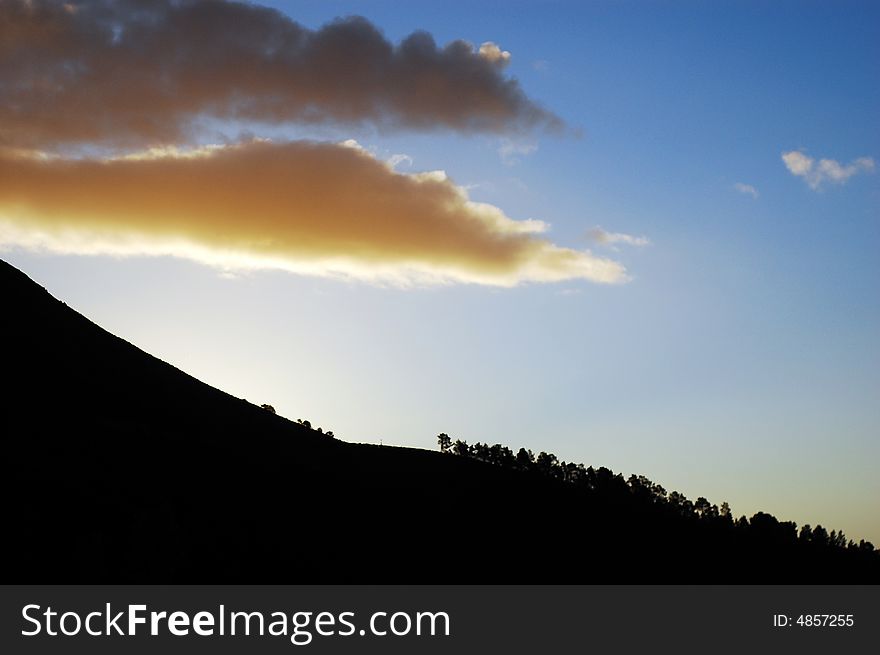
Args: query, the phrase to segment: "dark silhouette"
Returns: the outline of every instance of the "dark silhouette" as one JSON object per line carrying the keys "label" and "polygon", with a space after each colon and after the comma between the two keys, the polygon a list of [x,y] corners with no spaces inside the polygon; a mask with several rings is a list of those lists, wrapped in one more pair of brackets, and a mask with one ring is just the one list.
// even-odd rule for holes
{"label": "dark silhouette", "polygon": [[[608,470],[561,462],[552,454],[443,440],[446,452],[345,443],[213,388],[104,331],[54,298],[16,269],[0,261],[0,336],[4,390],[0,420],[6,478],[12,491],[4,497],[5,583],[90,583],[300,583],[725,582],[880,582],[880,558],[869,543],[851,544],[841,533],[783,523],[766,514],[734,520],[729,509],[667,491],[643,477],[624,478]],[[291,370],[290,374],[308,377],[308,371]]]}
{"label": "dark silhouette", "polygon": [[579,464],[560,462],[555,455],[541,452],[536,459],[531,452],[521,448],[514,458],[510,449],[500,444],[491,446],[481,443],[471,445],[459,440],[453,441],[444,433],[438,436],[441,452],[452,453],[525,473],[530,473],[565,482],[582,493],[586,504],[592,495],[600,494],[619,506],[636,510],[639,515],[671,517],[682,522],[677,529],[692,532],[695,541],[713,533],[733,542],[742,542],[767,552],[787,551],[788,555],[805,559],[818,556],[831,560],[845,561],[857,567],[861,561],[876,574],[880,555],[871,542],[848,540],[843,532],[833,531],[829,534],[819,525],[814,531],[808,524],[802,527],[799,536],[795,522],[780,522],[773,516],[760,511],[748,519],[744,516],[734,522],[728,502],[723,502],[720,508],[702,496],[692,503],[684,495],[674,491],[670,493],[644,476],[632,475],[624,485],[622,476],[604,468],[598,470]]}

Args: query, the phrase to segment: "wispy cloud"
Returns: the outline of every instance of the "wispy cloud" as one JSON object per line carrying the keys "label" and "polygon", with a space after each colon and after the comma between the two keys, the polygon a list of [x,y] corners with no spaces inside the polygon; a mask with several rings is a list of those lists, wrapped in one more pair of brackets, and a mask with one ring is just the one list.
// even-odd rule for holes
{"label": "wispy cloud", "polygon": [[385,127],[519,132],[534,128],[561,129],[562,121],[527,97],[516,80],[503,73],[511,55],[490,41],[478,47],[459,39],[439,48],[429,33],[417,31],[395,45],[364,17],[339,19],[316,30],[308,29],[278,11],[248,3],[219,0],[128,0],[61,3],[44,0],[5,0],[0,3],[0,146],[48,149],[63,144],[157,145],[181,142],[197,119],[205,117],[274,123],[371,123]]}
{"label": "wispy cloud", "polygon": [[644,236],[635,236],[623,233],[617,233],[609,232],[598,226],[588,231],[587,235],[589,239],[601,245],[613,247],[617,245],[625,245],[637,247],[643,247],[651,244],[650,240]]}
{"label": "wispy cloud", "polygon": [[759,193],[757,189],[753,186],[745,183],[738,182],[734,184],[734,189],[740,193],[751,196],[752,198],[756,199],[759,197]]}
{"label": "wispy cloud", "polygon": [[[343,144],[254,141],[234,146],[210,147],[189,151],[157,149],[134,156],[98,160],[0,154],[0,244],[49,249],[57,252],[124,255],[173,255],[204,261],[228,271],[252,268],[279,268],[303,274],[346,277],[404,285],[461,282],[501,286],[582,279],[603,283],[626,282],[626,271],[620,263],[582,251],[556,245],[543,236],[549,225],[539,220],[515,220],[493,205],[473,201],[441,172],[401,174],[352,141]],[[643,242],[624,235],[607,235],[606,243]]]}
{"label": "wispy cloud", "polygon": [[501,141],[498,151],[500,157],[503,163],[508,166],[512,166],[520,161],[520,157],[529,155],[537,151],[538,145],[536,141],[532,140],[518,140],[505,137]]}
{"label": "wispy cloud", "polygon": [[534,71],[541,72],[546,72],[549,68],[549,62],[543,59],[539,59],[532,62],[532,67]]}
{"label": "wispy cloud", "polygon": [[818,190],[826,183],[843,184],[851,177],[859,173],[872,172],[875,168],[875,163],[872,157],[859,157],[845,166],[832,159],[821,159],[817,162],[801,151],[794,150],[782,153],[782,159],[786,167],[793,175],[803,177],[812,190]]}
{"label": "wispy cloud", "polygon": [[387,161],[388,165],[392,168],[396,168],[402,164],[407,164],[407,166],[412,166],[414,162],[412,157],[404,153],[397,153],[390,156]]}

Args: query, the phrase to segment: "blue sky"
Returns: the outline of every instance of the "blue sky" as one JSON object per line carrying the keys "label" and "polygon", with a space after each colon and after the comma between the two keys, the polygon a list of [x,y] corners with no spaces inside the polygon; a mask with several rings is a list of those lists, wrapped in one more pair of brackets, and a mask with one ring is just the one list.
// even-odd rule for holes
{"label": "blue sky", "polygon": [[[381,159],[406,153],[400,172],[443,170],[475,200],[497,205],[511,218],[550,222],[552,242],[610,257],[626,265],[631,281],[616,286],[577,281],[498,288],[469,284],[404,289],[267,271],[227,274],[181,259],[65,256],[11,247],[2,255],[101,326],[212,384],[257,403],[268,402],[289,418],[308,418],[345,439],[432,448],[440,431],[459,438],[555,452],[560,458],[646,475],[670,489],[730,504],[737,515],[766,510],[784,519],[845,530],[848,536],[879,542],[880,380],[880,175],[858,165],[844,182],[792,175],[781,156],[791,150],[846,166],[860,158],[880,158],[879,88],[880,10],[876,3],[450,2],[268,2],[314,29],[340,15],[363,14],[395,42],[417,29],[429,30],[438,41],[494,42],[513,55],[507,73],[519,79],[526,92],[583,134],[493,135],[344,126],[249,126],[253,133],[281,138],[354,139]],[[595,227],[651,240],[647,246],[592,243],[587,232]]]}

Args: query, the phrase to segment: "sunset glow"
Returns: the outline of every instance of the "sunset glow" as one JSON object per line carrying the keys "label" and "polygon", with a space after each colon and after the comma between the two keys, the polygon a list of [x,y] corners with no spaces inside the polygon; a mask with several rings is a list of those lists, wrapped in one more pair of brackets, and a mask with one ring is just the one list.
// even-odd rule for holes
{"label": "sunset glow", "polygon": [[0,256],[105,329],[225,392],[329,428],[342,440],[435,448],[437,435],[555,452],[564,459],[650,475],[665,486],[730,504],[736,516],[764,510],[800,523],[824,524],[880,544],[880,341],[880,154],[878,62],[880,58],[880,4],[855,2],[403,2],[2,0],[0,4]]}

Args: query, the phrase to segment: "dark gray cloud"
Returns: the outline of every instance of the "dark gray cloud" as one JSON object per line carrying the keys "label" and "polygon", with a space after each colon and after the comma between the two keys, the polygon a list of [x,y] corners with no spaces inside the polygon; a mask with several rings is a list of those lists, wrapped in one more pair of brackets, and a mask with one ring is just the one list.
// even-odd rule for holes
{"label": "dark gray cloud", "polygon": [[369,123],[387,127],[501,132],[562,127],[561,121],[527,97],[516,80],[503,73],[510,56],[489,42],[479,49],[459,40],[439,48],[428,33],[418,32],[393,45],[366,18],[343,18],[315,30],[307,29],[272,8],[217,0],[146,0],[49,2],[38,0],[3,0],[0,4],[0,146],[48,149],[63,144],[168,144],[183,141],[193,120],[203,116],[277,123]]}

